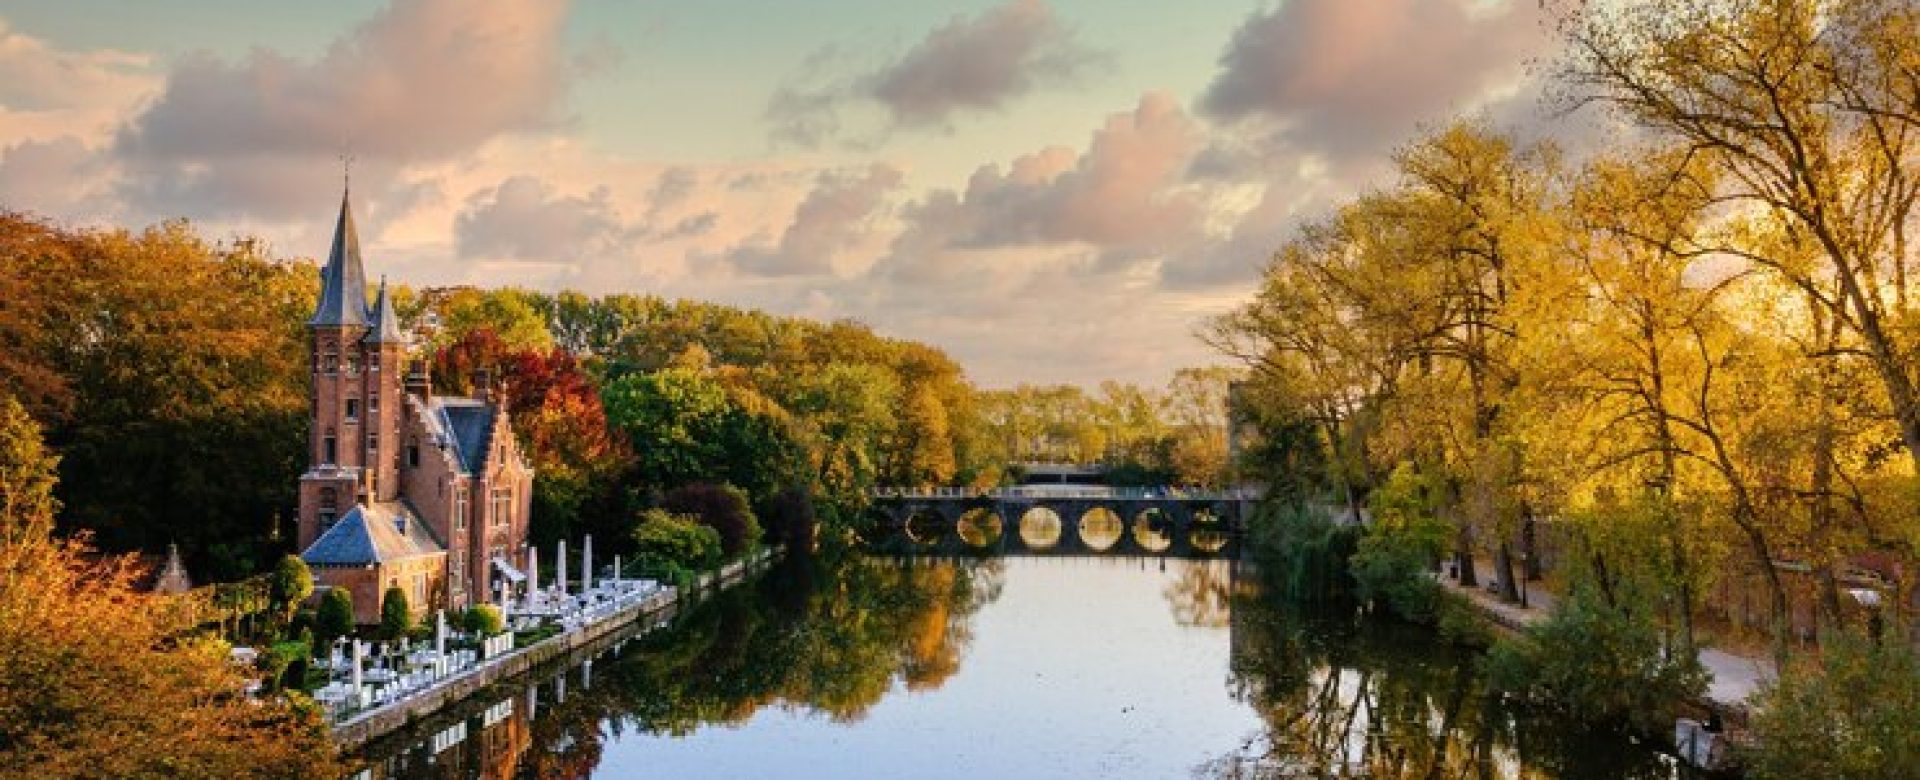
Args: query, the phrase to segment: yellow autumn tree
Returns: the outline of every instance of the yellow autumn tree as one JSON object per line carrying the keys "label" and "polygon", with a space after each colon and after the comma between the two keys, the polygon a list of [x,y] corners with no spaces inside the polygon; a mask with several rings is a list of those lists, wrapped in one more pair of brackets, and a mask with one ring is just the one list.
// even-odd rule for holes
{"label": "yellow autumn tree", "polygon": [[132,559],[92,557],[83,541],[53,537],[55,458],[43,449],[36,426],[14,399],[0,395],[0,778],[331,778],[339,775],[332,747],[316,717],[284,702],[251,700],[242,692],[248,677],[228,660],[224,643],[192,635],[192,615],[182,599],[135,592]]}

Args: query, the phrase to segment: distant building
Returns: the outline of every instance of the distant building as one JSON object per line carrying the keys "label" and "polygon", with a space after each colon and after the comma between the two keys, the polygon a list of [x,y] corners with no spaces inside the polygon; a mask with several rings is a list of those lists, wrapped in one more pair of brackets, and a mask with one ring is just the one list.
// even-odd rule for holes
{"label": "distant building", "polygon": [[318,585],[349,590],[359,623],[378,622],[381,598],[388,587],[401,587],[415,611],[501,601],[525,578],[516,564],[525,559],[533,472],[519,450],[503,404],[492,399],[490,378],[476,375],[474,398],[433,396],[424,360],[409,360],[409,339],[401,330],[383,279],[373,305],[368,305],[360,249],[348,198],[343,198],[317,308],[308,323],[312,392],[309,468],[299,481],[298,543]]}

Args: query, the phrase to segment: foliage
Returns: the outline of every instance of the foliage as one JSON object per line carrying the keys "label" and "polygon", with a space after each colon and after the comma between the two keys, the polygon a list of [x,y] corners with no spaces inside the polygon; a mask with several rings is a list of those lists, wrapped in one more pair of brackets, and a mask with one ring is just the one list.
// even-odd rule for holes
{"label": "foliage", "polygon": [[274,569],[270,579],[270,590],[273,603],[279,610],[283,621],[291,621],[294,612],[314,591],[314,581],[310,569],[298,556],[289,554],[282,557]]}
{"label": "foliage", "polygon": [[379,630],[382,637],[391,640],[407,635],[413,625],[410,607],[404,590],[397,586],[393,586],[386,589],[382,596]]}
{"label": "foliage", "polygon": [[272,692],[288,688],[298,689],[303,682],[312,652],[311,642],[304,640],[290,640],[269,645],[258,655],[257,666],[261,673],[265,690]]}
{"label": "foliage", "polygon": [[737,557],[750,551],[759,541],[762,533],[745,493],[729,484],[695,483],[675,488],[663,497],[662,508],[672,514],[694,517],[718,533],[723,554],[728,557]]}
{"label": "foliage", "polygon": [[190,632],[196,619],[186,599],[135,592],[131,584],[141,571],[130,559],[96,556],[80,541],[51,537],[54,460],[37,445],[38,431],[11,397],[0,396],[0,670],[0,778],[152,777],[339,777],[331,744],[319,722],[278,701],[250,701],[236,694],[246,680],[229,662],[225,643],[195,638]]}
{"label": "foliage", "polygon": [[766,530],[770,538],[793,552],[812,552],[819,528],[815,503],[803,487],[789,487],[776,495],[766,515],[768,519]]}
{"label": "foliage", "polygon": [[310,265],[269,261],[254,241],[212,244],[178,221],[138,232],[59,229],[13,217],[0,218],[0,287],[17,288],[31,304],[0,315],[0,365],[19,366],[20,374],[1,380],[31,394],[32,410],[45,427],[48,444],[61,453],[62,526],[90,530],[107,550],[160,550],[177,541],[197,577],[229,580],[264,567],[275,548],[276,518],[287,518],[304,452],[307,372],[302,321],[311,312],[317,277]]}
{"label": "foliage", "polygon": [[1311,602],[1338,601],[1354,595],[1355,581],[1349,566],[1363,532],[1359,526],[1336,524],[1319,511],[1299,506],[1277,505],[1263,509],[1254,519],[1249,530],[1248,546],[1250,553],[1258,562],[1261,570],[1280,595],[1289,600]]}
{"label": "foliage", "polygon": [[1373,521],[1359,540],[1350,562],[1360,598],[1386,606],[1402,618],[1417,622],[1435,622],[1439,616],[1440,587],[1431,574],[1445,545],[1448,527],[1432,514],[1432,481],[1404,465],[1372,495]]}
{"label": "foliage", "polygon": [[1815,777],[1880,778],[1887,780],[1909,776],[1920,763],[1920,661],[1911,644],[1899,637],[1876,641],[1854,634],[1824,636],[1818,658],[1802,658],[1790,666],[1777,682],[1762,689],[1754,701],[1753,730],[1756,748],[1743,756],[1752,776],[1762,779]]}
{"label": "foliage", "polygon": [[316,614],[316,629],[320,637],[329,641],[335,638],[351,635],[355,627],[354,609],[350,592],[341,587],[330,587],[322,594]]}
{"label": "foliage", "polygon": [[491,604],[474,604],[463,613],[461,625],[465,630],[478,633],[484,636],[491,636],[504,631],[504,619],[500,608]]}
{"label": "foliage", "polygon": [[1551,705],[1596,720],[1628,723],[1651,733],[1671,726],[1676,707],[1705,693],[1708,675],[1695,656],[1670,654],[1657,627],[1627,609],[1609,605],[1584,587],[1556,603],[1554,612],[1544,621],[1529,628],[1522,637],[1496,642],[1487,659],[1490,686],[1526,700]]}
{"label": "foliage", "polygon": [[645,562],[661,562],[692,570],[706,570],[718,565],[722,557],[721,537],[715,529],[700,522],[697,518],[685,515],[676,515],[657,509],[644,511],[633,533],[635,546]]}

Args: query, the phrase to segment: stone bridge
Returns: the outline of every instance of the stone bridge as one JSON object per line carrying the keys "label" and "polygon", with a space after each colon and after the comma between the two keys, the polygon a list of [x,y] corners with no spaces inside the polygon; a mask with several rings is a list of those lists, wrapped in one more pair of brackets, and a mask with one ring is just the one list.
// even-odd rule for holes
{"label": "stone bridge", "polygon": [[1025,486],[989,489],[953,488],[876,490],[871,510],[885,534],[875,541],[881,547],[905,552],[1015,554],[1234,556],[1255,495],[1247,491],[1194,491],[1086,486]]}

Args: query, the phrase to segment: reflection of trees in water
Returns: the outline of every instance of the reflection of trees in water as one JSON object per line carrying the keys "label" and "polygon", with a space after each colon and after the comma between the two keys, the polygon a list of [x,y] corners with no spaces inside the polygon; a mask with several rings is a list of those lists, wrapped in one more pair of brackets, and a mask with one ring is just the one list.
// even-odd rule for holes
{"label": "reflection of trees in water", "polygon": [[[683,618],[672,630],[660,632],[627,647],[621,659],[603,658],[594,665],[592,690],[571,690],[565,703],[554,702],[548,686],[533,733],[532,763],[537,777],[574,777],[598,763],[602,737],[631,731],[683,735],[709,724],[743,723],[764,706],[783,706],[824,713],[837,721],[856,721],[887,693],[896,674],[913,690],[935,689],[956,672],[971,640],[971,619],[978,609],[999,596],[1003,568],[997,560],[880,559],[854,556],[829,569],[801,559],[785,564],[751,586],[723,593]],[[577,669],[568,674],[577,683]]]}
{"label": "reflection of trees in water", "polygon": [[1255,709],[1267,723],[1264,733],[1249,738],[1241,750],[1203,765],[1198,773],[1217,777],[1530,778],[1649,778],[1674,776],[1670,762],[1650,751],[1630,746],[1624,737],[1593,732],[1538,713],[1514,712],[1486,694],[1470,652],[1442,644],[1430,630],[1368,618],[1350,611],[1312,614],[1281,608],[1261,597],[1244,597],[1234,602],[1231,683],[1234,696]]}
{"label": "reflection of trees in water", "polygon": [[1162,593],[1171,608],[1176,621],[1182,626],[1220,628],[1229,626],[1232,613],[1233,581],[1231,563],[1223,560],[1179,560],[1171,563],[1178,571],[1178,576],[1163,589]]}

